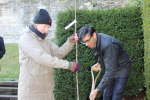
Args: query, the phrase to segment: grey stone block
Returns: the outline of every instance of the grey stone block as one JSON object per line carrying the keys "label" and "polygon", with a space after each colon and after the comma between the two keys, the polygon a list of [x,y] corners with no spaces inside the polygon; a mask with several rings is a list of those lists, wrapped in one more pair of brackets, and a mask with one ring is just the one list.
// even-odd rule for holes
{"label": "grey stone block", "polygon": [[17,98],[17,95],[0,95],[0,100],[17,100],[18,96]]}
{"label": "grey stone block", "polygon": [[18,81],[0,81],[0,87],[18,87]]}
{"label": "grey stone block", "polygon": [[18,88],[16,87],[0,87],[0,94],[9,95],[17,95]]}

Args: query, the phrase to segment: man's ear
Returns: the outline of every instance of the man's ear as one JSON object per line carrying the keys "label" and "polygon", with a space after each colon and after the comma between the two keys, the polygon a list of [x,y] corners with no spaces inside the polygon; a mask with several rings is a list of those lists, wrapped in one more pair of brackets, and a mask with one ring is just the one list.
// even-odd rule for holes
{"label": "man's ear", "polygon": [[95,38],[97,37],[96,32],[93,33],[93,34],[94,39]]}

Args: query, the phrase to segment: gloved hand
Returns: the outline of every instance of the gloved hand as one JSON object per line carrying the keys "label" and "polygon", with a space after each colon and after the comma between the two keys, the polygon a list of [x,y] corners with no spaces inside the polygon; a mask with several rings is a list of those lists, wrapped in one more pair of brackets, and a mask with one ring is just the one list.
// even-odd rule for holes
{"label": "gloved hand", "polygon": [[73,72],[74,72],[80,69],[80,64],[79,64],[75,62],[69,62],[69,66],[68,69],[72,71]]}
{"label": "gloved hand", "polygon": [[78,42],[79,38],[77,32],[75,35],[75,33],[71,35],[70,40],[72,42]]}

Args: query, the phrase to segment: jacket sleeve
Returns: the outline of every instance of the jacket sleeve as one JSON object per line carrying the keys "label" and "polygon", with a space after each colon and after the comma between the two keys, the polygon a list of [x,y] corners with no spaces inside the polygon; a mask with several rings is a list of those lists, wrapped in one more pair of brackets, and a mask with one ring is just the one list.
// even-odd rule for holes
{"label": "jacket sleeve", "polygon": [[117,44],[113,44],[113,43],[109,45],[106,49],[104,54],[104,58],[105,70],[105,74],[104,74],[102,79],[99,84],[97,88],[99,91],[103,92],[103,91],[111,82],[115,76],[117,68],[118,53],[119,48]]}
{"label": "jacket sleeve", "polygon": [[75,44],[75,42],[71,42],[69,37],[68,40],[59,48],[58,46],[51,42],[48,43],[50,43],[50,47],[52,55],[53,56],[55,56],[61,59],[65,57],[73,48]]}
{"label": "jacket sleeve", "polygon": [[57,57],[53,57],[45,51],[43,49],[39,44],[38,41],[37,41],[33,38],[31,36],[25,35],[24,37],[23,35],[20,39],[19,44],[19,48],[23,50],[22,51],[37,63],[42,65],[46,67],[57,68],[59,68],[68,69],[69,63],[69,62],[65,60],[59,59]]}
{"label": "jacket sleeve", "polygon": [[4,41],[2,37],[0,37],[0,60],[2,58],[5,53],[5,48]]}

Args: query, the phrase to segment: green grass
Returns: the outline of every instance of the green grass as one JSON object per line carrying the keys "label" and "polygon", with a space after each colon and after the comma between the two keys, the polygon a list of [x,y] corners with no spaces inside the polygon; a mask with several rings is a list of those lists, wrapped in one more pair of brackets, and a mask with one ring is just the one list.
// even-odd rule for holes
{"label": "green grass", "polygon": [[1,68],[0,75],[0,81],[5,81],[9,80],[18,79],[19,77],[19,56],[18,43],[7,43],[5,44],[6,52],[2,59],[0,59]]}

